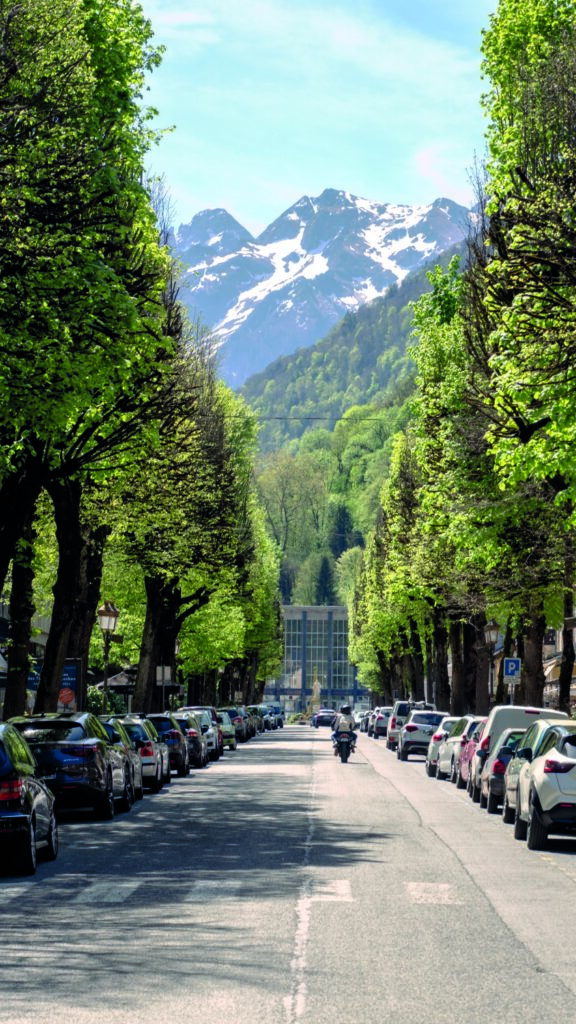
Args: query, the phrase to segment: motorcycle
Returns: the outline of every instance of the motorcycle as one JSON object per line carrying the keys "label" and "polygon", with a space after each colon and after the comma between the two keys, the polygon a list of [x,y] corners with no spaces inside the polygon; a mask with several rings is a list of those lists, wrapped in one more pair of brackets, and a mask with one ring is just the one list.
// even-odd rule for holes
{"label": "motorcycle", "polygon": [[351,734],[347,732],[340,732],[337,737],[335,743],[340,757],[341,763],[345,763],[348,761],[353,745],[353,738]]}

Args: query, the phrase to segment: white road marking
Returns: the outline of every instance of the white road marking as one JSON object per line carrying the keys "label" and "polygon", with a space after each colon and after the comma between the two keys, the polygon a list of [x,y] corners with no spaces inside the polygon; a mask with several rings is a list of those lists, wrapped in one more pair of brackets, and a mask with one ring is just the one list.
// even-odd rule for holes
{"label": "white road marking", "polygon": [[318,881],[315,885],[315,890],[310,898],[311,902],[353,902],[353,898],[351,892],[351,885],[349,880],[337,880],[327,881]]}
{"label": "white road marking", "polygon": [[448,883],[436,883],[406,882],[405,887],[407,897],[411,903],[416,904],[445,905],[462,905],[462,901],[457,896],[454,889],[454,886]]}
{"label": "white road marking", "polygon": [[75,905],[81,904],[98,905],[120,903],[127,899],[141,884],[141,878],[121,880],[110,879],[91,883],[68,902]]}
{"label": "white road marking", "polygon": [[211,880],[200,880],[193,881],[192,887],[188,894],[179,902],[188,903],[220,901],[234,899],[237,895],[240,888],[240,881],[231,879]]}

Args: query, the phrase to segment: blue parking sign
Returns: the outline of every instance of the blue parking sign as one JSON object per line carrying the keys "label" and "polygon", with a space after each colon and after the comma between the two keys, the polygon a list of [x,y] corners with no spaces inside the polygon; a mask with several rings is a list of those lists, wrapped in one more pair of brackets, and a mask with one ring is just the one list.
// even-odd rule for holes
{"label": "blue parking sign", "polygon": [[508,679],[513,679],[520,676],[521,666],[521,660],[518,658],[504,658],[504,677]]}

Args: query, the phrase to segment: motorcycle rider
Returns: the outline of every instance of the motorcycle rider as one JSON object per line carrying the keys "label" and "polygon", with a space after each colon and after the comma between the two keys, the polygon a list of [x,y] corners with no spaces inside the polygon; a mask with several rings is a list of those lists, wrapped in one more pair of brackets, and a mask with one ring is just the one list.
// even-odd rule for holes
{"label": "motorcycle rider", "polygon": [[351,734],[351,751],[355,750],[357,739],[357,735],[354,730],[355,722],[351,706],[347,704],[341,706],[340,710],[331,723],[333,731],[331,737],[334,747],[334,755],[338,756],[338,750],[337,739],[340,732],[346,732]]}

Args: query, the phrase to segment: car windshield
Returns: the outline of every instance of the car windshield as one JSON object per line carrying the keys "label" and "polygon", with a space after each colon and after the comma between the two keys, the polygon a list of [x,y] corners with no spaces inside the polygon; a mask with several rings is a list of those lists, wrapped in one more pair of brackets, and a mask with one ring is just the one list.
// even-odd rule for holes
{"label": "car windshield", "polygon": [[172,724],[169,720],[163,719],[154,719],[153,724],[159,734],[165,733],[169,731],[173,728]]}
{"label": "car windshield", "polygon": [[15,723],[29,744],[62,742],[67,741],[79,741],[86,738],[86,733],[82,725],[72,722],[51,722]]}

